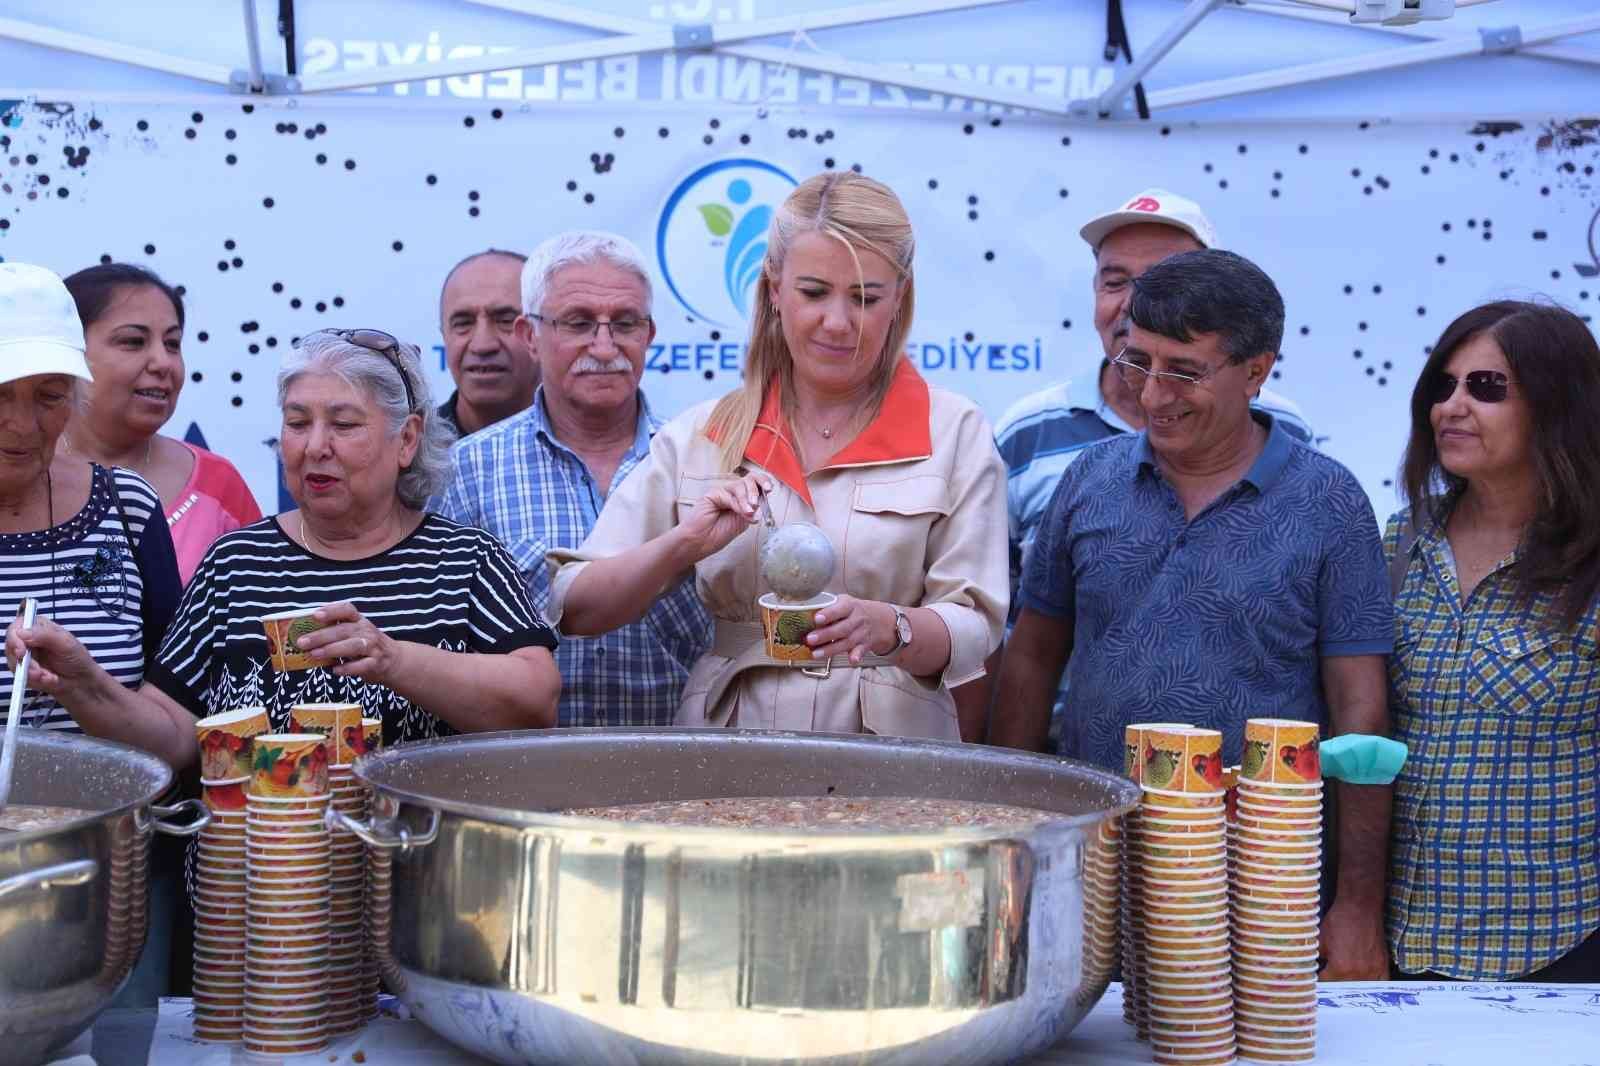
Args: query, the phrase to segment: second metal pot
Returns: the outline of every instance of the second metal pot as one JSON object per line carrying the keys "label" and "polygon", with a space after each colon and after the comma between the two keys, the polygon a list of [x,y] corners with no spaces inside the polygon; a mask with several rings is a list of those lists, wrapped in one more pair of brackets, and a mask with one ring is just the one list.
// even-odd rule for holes
{"label": "second metal pot", "polygon": [[[148,852],[153,830],[184,836],[198,831],[209,819],[199,801],[187,801],[176,808],[151,808],[172,781],[171,771],[159,758],[123,745],[74,735],[27,730],[19,734],[12,803],[73,808],[87,812],[81,817],[29,832],[0,832],[0,1066],[32,1066],[85,1029],[120,990],[143,949],[148,921]],[[181,826],[154,819],[177,815],[182,808],[194,811],[196,819]]]}

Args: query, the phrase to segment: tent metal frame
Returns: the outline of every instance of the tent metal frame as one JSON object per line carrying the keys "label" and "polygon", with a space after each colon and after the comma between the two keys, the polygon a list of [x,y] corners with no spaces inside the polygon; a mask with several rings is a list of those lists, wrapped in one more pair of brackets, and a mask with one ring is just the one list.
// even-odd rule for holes
{"label": "tent metal frame", "polygon": [[[1347,21],[1366,0],[1187,0],[1185,7],[1097,99],[1070,101],[1042,94],[821,53],[806,35],[811,31],[995,7],[1018,0],[875,0],[829,11],[778,16],[751,21],[671,25],[592,11],[560,0],[469,0],[465,2],[596,31],[605,36],[558,45],[519,49],[478,57],[296,77],[267,72],[262,61],[256,0],[242,0],[247,68],[235,69],[0,16],[0,37],[94,57],[256,94],[279,95],[330,93],[435,78],[473,75],[557,63],[662,53],[723,55],[1068,119],[1127,118],[1126,95],[1208,15],[1224,7],[1405,36],[1416,43],[1146,92],[1151,113],[1266,91],[1474,55],[1515,54],[1553,61],[1600,66],[1600,50],[1561,41],[1600,29],[1600,12],[1550,23],[1440,32],[1430,28]],[[792,40],[788,48],[752,42],[786,35]],[[1487,0],[1455,0],[1458,8]]]}

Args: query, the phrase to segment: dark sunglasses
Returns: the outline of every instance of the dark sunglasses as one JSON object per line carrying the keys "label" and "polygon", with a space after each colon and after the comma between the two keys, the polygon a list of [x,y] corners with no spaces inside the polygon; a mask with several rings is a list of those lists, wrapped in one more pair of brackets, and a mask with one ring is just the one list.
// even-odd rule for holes
{"label": "dark sunglasses", "polygon": [[369,329],[344,329],[328,328],[316,332],[334,336],[349,343],[384,355],[395,368],[401,379],[407,402],[407,411],[414,412],[418,409],[412,385],[401,358],[402,344],[396,337],[381,330]]}
{"label": "dark sunglasses", "polygon": [[[1514,384],[1507,375],[1498,371],[1481,370],[1469,372],[1465,377],[1464,382],[1468,396],[1479,402],[1492,404],[1504,401],[1507,397],[1510,386]],[[1448,401],[1456,392],[1458,380],[1455,376],[1440,372],[1434,376],[1429,395],[1430,406]]]}

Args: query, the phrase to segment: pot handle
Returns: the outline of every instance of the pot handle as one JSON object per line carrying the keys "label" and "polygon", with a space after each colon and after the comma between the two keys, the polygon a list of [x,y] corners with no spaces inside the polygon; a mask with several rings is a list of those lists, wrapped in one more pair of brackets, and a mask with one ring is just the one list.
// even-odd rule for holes
{"label": "pot handle", "polygon": [[419,834],[414,834],[398,821],[358,820],[330,806],[326,816],[326,823],[330,829],[337,829],[352,834],[370,846],[386,850],[397,849],[403,854],[413,848],[432,844],[437,837],[440,825],[440,811],[428,807],[429,819],[427,827]]}
{"label": "pot handle", "polygon": [[86,884],[98,875],[100,865],[93,859],[84,859],[41,868],[0,880],[0,899],[31,888],[46,890],[58,886],[74,886]]}
{"label": "pot handle", "polygon": [[[156,831],[167,835],[184,837],[196,835],[211,822],[211,811],[201,799],[189,798],[171,806],[154,805],[149,809],[155,817],[152,821],[152,826]],[[180,815],[186,811],[196,814],[194,820],[179,825],[161,820]]]}

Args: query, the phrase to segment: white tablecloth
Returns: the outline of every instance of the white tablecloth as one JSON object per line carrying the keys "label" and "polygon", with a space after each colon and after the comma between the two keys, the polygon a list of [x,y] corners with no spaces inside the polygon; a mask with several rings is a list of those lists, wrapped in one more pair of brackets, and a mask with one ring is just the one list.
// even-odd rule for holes
{"label": "white tablecloth", "polygon": [[[1600,985],[1352,983],[1323,985],[1319,997],[1319,1063],[1328,1066],[1600,1066]],[[437,1038],[419,1023],[387,1016],[318,1054],[274,1060],[290,1066],[324,1066],[362,1062],[378,1066],[440,1066],[481,1062]],[[1147,1047],[1139,1044],[1121,1020],[1121,988],[1114,986],[1067,1040],[1027,1066],[1109,1066],[1150,1061]],[[259,1066],[264,1060],[235,1048],[195,1042],[190,1034],[190,1004],[186,999],[163,1000],[149,1053],[149,1066]]]}

